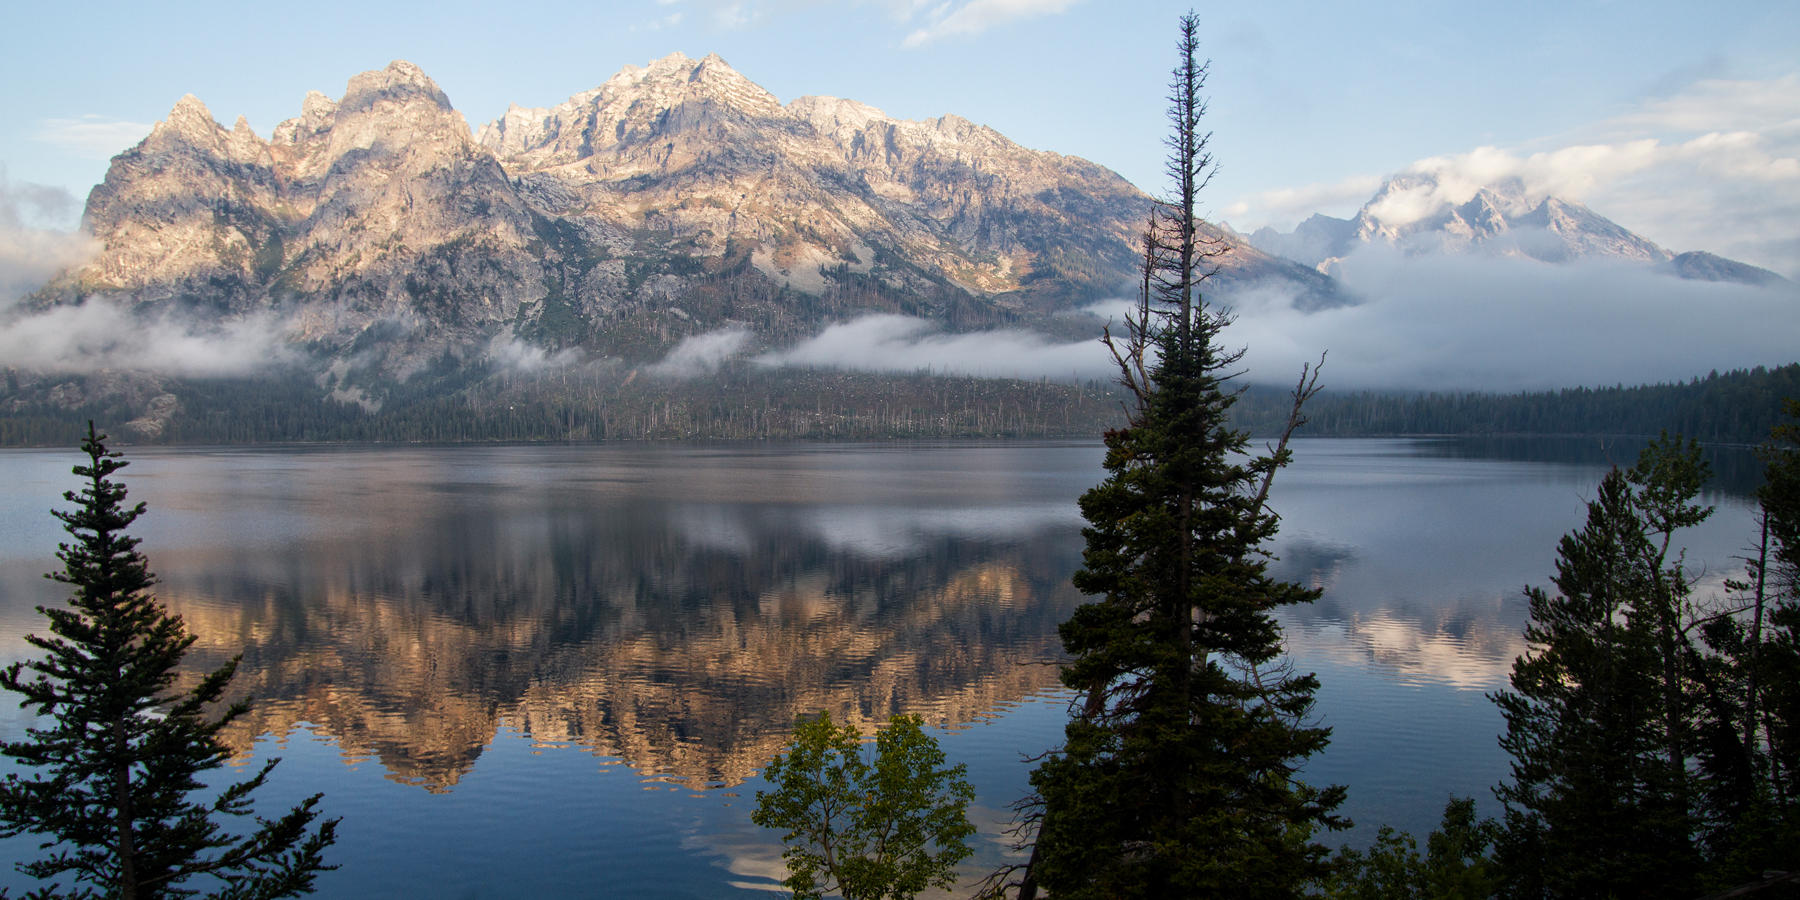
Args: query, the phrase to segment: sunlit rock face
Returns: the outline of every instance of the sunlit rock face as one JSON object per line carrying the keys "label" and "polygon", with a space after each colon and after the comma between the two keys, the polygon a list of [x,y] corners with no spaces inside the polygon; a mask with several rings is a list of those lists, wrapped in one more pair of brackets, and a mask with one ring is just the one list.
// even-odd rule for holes
{"label": "sunlit rock face", "polygon": [[[353,77],[336,101],[314,91],[265,140],[243,122],[225,129],[199,99],[185,96],[142,143],[119,155],[89,199],[85,221],[101,248],[89,263],[60,277],[31,301],[32,309],[101,299],[208,334],[253,314],[272,317],[324,390],[371,404],[415,376],[445,377],[481,361],[497,339],[637,363],[656,361],[682,338],[721,328],[747,328],[761,347],[786,345],[859,313],[904,311],[960,330],[1021,325],[1070,339],[1091,338],[1095,322],[1070,323],[1069,308],[1130,291],[1150,199],[1114,173],[1086,160],[1021,147],[993,130],[952,115],[918,122],[896,120],[852,100],[808,96],[785,104],[713,55],[697,61],[677,54],[621,73],[551,109],[513,109],[475,134],[441,89],[416,66],[402,61]],[[1280,284],[1306,304],[1335,302],[1334,286],[1314,272],[1243,247],[1223,260],[1222,285]]]}
{"label": "sunlit rock face", "polygon": [[144,142],[115,158],[106,179],[90,196],[84,223],[104,247],[93,263],[55,285],[44,300],[71,302],[94,296],[123,301],[143,312],[177,313],[199,325],[255,311],[278,310],[286,316],[291,341],[337,356],[380,338],[383,371],[401,377],[422,368],[438,354],[478,342],[518,318],[522,305],[542,298],[545,260],[527,247],[535,239],[532,215],[492,156],[473,142],[466,123],[432,81],[410,63],[395,62],[385,69],[356,76],[338,102],[310,93],[300,117],[282,122],[265,142],[241,120],[227,132],[196,97],[184,97]]}
{"label": "sunlit rock face", "polygon": [[1083,160],[1027,150],[994,131],[954,116],[919,122],[897,121],[866,105],[835,98],[806,96],[786,105],[712,55],[698,62],[676,54],[641,68],[629,67],[603,85],[549,109],[513,109],[480,131],[480,141],[560,213],[612,222],[652,222],[708,257],[745,249],[754,268],[775,280],[814,294],[826,285],[821,269],[842,269],[911,291],[928,291],[939,277],[970,293],[989,295],[1015,291],[1036,278],[1111,289],[1133,262],[1133,240],[1147,206],[1145,198],[1116,174]]}

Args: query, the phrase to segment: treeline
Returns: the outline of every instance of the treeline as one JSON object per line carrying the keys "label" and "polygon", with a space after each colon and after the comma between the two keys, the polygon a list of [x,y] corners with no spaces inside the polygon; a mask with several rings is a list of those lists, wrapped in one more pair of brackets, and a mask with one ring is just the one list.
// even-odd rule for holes
{"label": "treeline", "polygon": [[[1782,398],[1800,396],[1800,362],[1773,368],[1758,367],[1710,374],[1684,382],[1628,387],[1577,388],[1512,394],[1466,393],[1325,392],[1308,403],[1305,433],[1310,436],[1370,436],[1412,434],[1477,435],[1514,434],[1549,435],[1654,435],[1667,431],[1705,442],[1753,444],[1764,440],[1780,419]],[[1236,410],[1238,423],[1258,433],[1274,429],[1285,417],[1290,402],[1279,389],[1255,387],[1248,390]]]}
{"label": "treeline", "polygon": [[421,442],[810,439],[849,440],[985,437],[1035,438],[1097,435],[1122,417],[1117,388],[1100,382],[1076,384],[924,374],[892,375],[816,370],[763,370],[745,367],[707,379],[680,380],[578,371],[531,376],[498,375],[459,383],[451,378],[434,380],[428,388],[397,388],[376,408],[328,398],[311,379],[283,378],[178,381],[163,384],[163,414],[152,419],[121,400],[96,400],[68,406],[30,405],[0,418],[0,443],[11,446],[64,446],[93,418],[145,443],[212,444],[279,442]]}
{"label": "treeline", "polygon": [[[885,374],[822,370],[775,370],[739,365],[706,377],[682,380],[580,368],[528,376],[449,367],[391,388],[377,409],[330,397],[311,377],[299,374],[243,379],[163,379],[122,388],[116,375],[73,376],[25,385],[10,378],[0,399],[0,446],[67,446],[78,440],[88,420],[110,423],[122,436],[143,443],[591,441],[697,439],[878,439],[980,437],[1097,437],[1121,423],[1123,390],[1109,381],[1075,383],[980,378],[927,373]],[[1505,394],[1474,393],[1322,392],[1309,401],[1303,436],[1504,435],[1652,436],[1667,431],[1711,443],[1757,444],[1779,420],[1782,397],[1800,397],[1800,364],[1716,373],[1682,383]],[[1234,425],[1261,436],[1279,431],[1292,404],[1284,389],[1251,386],[1231,411]]]}

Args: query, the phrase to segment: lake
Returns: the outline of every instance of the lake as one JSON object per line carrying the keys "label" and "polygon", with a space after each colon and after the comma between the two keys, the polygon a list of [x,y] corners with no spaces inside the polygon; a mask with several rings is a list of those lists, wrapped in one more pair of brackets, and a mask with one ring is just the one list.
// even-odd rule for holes
{"label": "lake", "polygon": [[[778,837],[749,824],[761,770],[799,714],[822,710],[867,727],[897,712],[920,713],[976,786],[977,853],[965,869],[973,878],[1004,859],[1010,805],[1026,793],[1027,757],[1059,743],[1067,698],[1057,689],[1058,625],[1083,598],[1067,584],[1083,549],[1075,498],[1103,476],[1098,442],[653,445],[130,449],[123,481],[150,510],[134,529],[161,581],[157,593],[196,632],[195,670],[244,654],[235,687],[256,701],[233,731],[234,775],[272,755],[284,760],[258,798],[266,814],[323,790],[325,811],[343,819],[321,897],[757,896],[783,876]],[[1489,692],[1504,687],[1526,615],[1522,587],[1548,583],[1558,537],[1577,526],[1609,459],[1630,463],[1637,447],[1584,441],[1394,440],[1298,440],[1295,463],[1277,482],[1279,573],[1324,590],[1318,604],[1282,612],[1291,658],[1321,678],[1318,714],[1334,741],[1306,770],[1313,781],[1348,784],[1354,829],[1326,841],[1366,844],[1379,824],[1428,831],[1450,794],[1473,795],[1493,814],[1490,787],[1507,772]],[[46,629],[34,605],[61,602],[60,586],[43,579],[62,533],[48,511],[75,482],[71,451],[0,450],[0,661],[25,656],[24,634]],[[1716,515],[1684,540],[1704,593],[1717,592],[1750,537],[1755,465],[1746,451],[1717,451]],[[14,738],[27,721],[9,700],[0,707],[0,733]],[[0,844],[7,863],[30,849],[18,839]],[[23,886],[7,865],[0,885]]]}

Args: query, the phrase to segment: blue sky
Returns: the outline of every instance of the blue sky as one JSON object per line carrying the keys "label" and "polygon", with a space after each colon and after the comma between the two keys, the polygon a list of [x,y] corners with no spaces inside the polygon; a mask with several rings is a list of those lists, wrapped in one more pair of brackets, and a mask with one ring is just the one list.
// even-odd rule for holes
{"label": "blue sky", "polygon": [[[421,65],[473,125],[495,118],[511,103],[544,107],[666,53],[717,54],[785,101],[811,93],[855,98],[904,119],[955,113],[993,127],[1027,146],[1095,159],[1150,191],[1160,190],[1165,82],[1173,57],[1173,23],[1189,3],[1082,0],[727,0],[391,4],[324,1],[304,4],[188,3],[10,4],[0,45],[0,160],[7,190],[29,222],[69,225],[112,154],[136,142],[183,94],[194,93],[228,126],[240,113],[264,137],[313,88],[338,97],[350,76],[402,57]],[[1580,201],[1675,250],[1710,249],[1800,276],[1800,3],[1566,2],[1551,3],[1264,3],[1200,6],[1205,54],[1212,58],[1210,125],[1221,170],[1206,198],[1210,216],[1244,228],[1288,226],[1313,210],[1348,216],[1388,174],[1420,162],[1475,179],[1512,173]]]}

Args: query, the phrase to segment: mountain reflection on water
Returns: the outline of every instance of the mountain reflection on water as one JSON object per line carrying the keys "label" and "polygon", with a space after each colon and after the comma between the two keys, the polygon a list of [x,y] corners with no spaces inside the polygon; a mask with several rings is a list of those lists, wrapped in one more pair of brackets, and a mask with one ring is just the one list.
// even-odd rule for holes
{"label": "mountain reflection on water", "polygon": [[239,743],[307,721],[334,735],[348,756],[376,756],[394,775],[436,790],[455,784],[503,726],[542,742],[579,744],[650,774],[702,785],[735,785],[765,764],[800,713],[829,710],[835,718],[866,726],[902,711],[920,713],[935,724],[961,724],[1055,683],[1055,628],[1077,601],[1062,584],[1034,583],[1024,572],[1061,563],[1020,558],[1022,551],[985,554],[957,548],[875,566],[851,557],[806,561],[817,549],[769,538],[742,555],[688,545],[635,556],[649,522],[639,518],[630,533],[586,533],[584,542],[533,549],[528,542],[466,554],[442,545],[413,556],[394,546],[317,548],[296,556],[292,581],[279,586],[244,578],[199,577],[166,584],[165,597],[199,635],[208,663],[249,647],[237,684],[257,701],[236,732]]}
{"label": "mountain reflection on water", "polygon": [[[669,448],[521,448],[280,454],[209,454],[239,477],[201,477],[189,456],[159,456],[127,470],[134,497],[150,500],[154,519],[194,518],[176,534],[145,535],[162,598],[200,637],[188,665],[197,672],[244,653],[233,688],[256,702],[228,734],[239,749],[307,722],[336,741],[347,760],[376,759],[395,777],[438,792],[455,786],[504,727],[542,743],[577,745],[622,760],[645,776],[696,786],[734,786],[765,765],[800,714],[829,709],[835,718],[868,727],[898,712],[920,713],[933,725],[963,725],[1056,684],[1057,626],[1081,599],[1067,583],[1081,552],[1073,495],[1052,470],[1030,472],[1008,451],[949,447],[923,458],[903,451],[735,453]],[[1092,447],[1036,447],[1091,481]]]}

